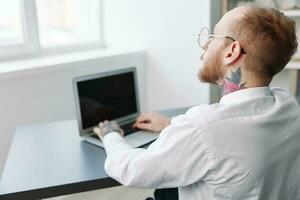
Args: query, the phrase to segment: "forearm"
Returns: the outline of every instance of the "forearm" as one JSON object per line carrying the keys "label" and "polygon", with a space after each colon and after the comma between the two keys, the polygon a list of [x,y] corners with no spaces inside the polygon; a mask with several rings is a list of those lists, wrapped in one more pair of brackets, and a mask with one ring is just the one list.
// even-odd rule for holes
{"label": "forearm", "polygon": [[117,133],[111,133],[104,137],[104,146],[107,152],[107,158],[105,164],[105,169],[108,174],[109,175],[124,185],[145,188],[159,188],[185,186],[200,180],[206,175],[213,164],[207,155],[207,147],[201,138],[202,134],[187,116],[180,116],[174,119],[173,118],[171,125],[164,129],[155,142],[152,143],[147,149],[137,148],[133,148],[127,144],[126,140]]}
{"label": "forearm", "polygon": [[160,163],[156,163],[156,160],[151,158],[151,156],[147,151],[147,149],[137,148],[133,148],[127,144],[127,142],[120,136],[116,133],[110,133],[109,135],[105,136],[103,141],[107,154],[107,158],[105,162],[105,169],[107,174],[122,184],[128,186],[143,188],[155,188],[160,186],[164,177],[165,170],[161,167]]}

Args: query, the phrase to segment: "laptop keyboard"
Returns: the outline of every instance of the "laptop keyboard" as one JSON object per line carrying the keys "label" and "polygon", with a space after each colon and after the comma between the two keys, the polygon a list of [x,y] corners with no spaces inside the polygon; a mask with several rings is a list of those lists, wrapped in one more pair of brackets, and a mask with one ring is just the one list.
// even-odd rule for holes
{"label": "laptop keyboard", "polygon": [[130,122],[130,123],[122,125],[121,124],[121,128],[124,132],[124,134],[125,136],[131,134],[131,133],[139,131],[141,129],[136,128],[133,128],[132,125],[136,122]]}
{"label": "laptop keyboard", "polygon": [[[135,128],[132,127],[132,125],[136,122],[131,122],[127,124],[125,124],[120,126],[121,128],[124,132],[124,134],[125,136],[131,134],[131,133],[139,131],[141,129]],[[99,139],[99,138],[96,134],[92,134],[91,137],[93,137],[97,139]]]}

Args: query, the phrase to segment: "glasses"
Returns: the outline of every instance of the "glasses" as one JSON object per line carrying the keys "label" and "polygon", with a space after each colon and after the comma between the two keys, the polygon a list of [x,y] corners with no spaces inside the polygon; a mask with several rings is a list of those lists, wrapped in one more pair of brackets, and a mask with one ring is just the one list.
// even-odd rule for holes
{"label": "glasses", "polygon": [[[198,43],[199,47],[200,47],[204,50],[208,49],[207,48],[214,38],[226,38],[232,40],[233,42],[236,41],[234,38],[228,36],[224,36],[214,35],[209,33],[209,29],[207,27],[203,27],[200,31],[201,32],[197,34],[198,36]],[[245,52],[242,48],[241,51],[244,55],[245,53]]]}

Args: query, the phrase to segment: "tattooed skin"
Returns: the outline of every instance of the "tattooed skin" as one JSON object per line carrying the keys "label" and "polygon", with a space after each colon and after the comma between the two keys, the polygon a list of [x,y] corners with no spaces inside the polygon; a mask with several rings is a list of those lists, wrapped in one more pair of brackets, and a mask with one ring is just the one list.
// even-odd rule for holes
{"label": "tattooed skin", "polygon": [[231,93],[238,90],[245,89],[246,82],[242,83],[241,82],[241,69],[240,67],[235,71],[231,71],[230,77],[225,77],[224,83],[220,86],[221,91],[222,95],[223,96],[227,94]]}

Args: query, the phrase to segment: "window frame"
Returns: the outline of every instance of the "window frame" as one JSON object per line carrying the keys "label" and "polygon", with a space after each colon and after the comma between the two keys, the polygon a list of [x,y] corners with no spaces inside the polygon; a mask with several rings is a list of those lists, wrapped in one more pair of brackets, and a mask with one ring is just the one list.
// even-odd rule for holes
{"label": "window frame", "polygon": [[71,44],[58,46],[46,47],[42,47],[40,43],[39,35],[39,31],[37,11],[36,4],[35,0],[19,0],[20,4],[20,12],[22,22],[22,26],[23,36],[24,40],[22,44],[10,45],[0,47],[0,61],[5,61],[15,59],[23,59],[35,57],[39,57],[46,56],[69,53],[73,52],[82,51],[105,48],[103,36],[103,4],[102,0],[99,0],[99,34],[99,39],[97,42],[93,42],[77,44]]}

